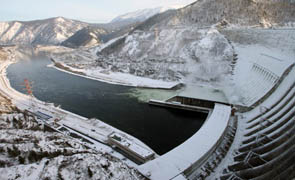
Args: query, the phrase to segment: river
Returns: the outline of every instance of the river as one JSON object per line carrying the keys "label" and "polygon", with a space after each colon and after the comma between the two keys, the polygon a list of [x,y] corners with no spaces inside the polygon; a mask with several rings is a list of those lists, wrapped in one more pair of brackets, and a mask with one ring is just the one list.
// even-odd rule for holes
{"label": "river", "polygon": [[[28,60],[21,60],[16,63],[9,66],[7,70],[7,75],[13,88],[21,92],[25,93],[24,86],[24,79],[26,78],[33,82],[33,94],[40,100],[53,103],[60,106],[64,109],[88,118],[97,118],[111,125],[136,137],[148,145],[160,155],[165,153],[182,143],[200,129],[208,114],[169,109],[151,106],[135,97],[129,95],[139,90],[136,88],[110,84],[84,78],[59,71],[53,68],[47,67],[51,62],[47,56],[34,57]],[[149,91],[147,88],[143,91]]]}

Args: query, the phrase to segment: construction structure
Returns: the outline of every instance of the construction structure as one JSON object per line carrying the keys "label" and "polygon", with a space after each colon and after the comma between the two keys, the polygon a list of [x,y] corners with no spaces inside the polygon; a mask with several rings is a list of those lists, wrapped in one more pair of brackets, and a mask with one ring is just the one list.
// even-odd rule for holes
{"label": "construction structure", "polygon": [[278,180],[283,179],[289,179],[295,176],[295,162],[294,164],[295,135],[295,64],[289,61],[280,61],[276,59],[270,59],[269,56],[262,54],[260,59],[248,64],[249,70],[245,76],[238,76],[239,84],[234,90],[241,94],[241,102],[233,105],[224,98],[222,90],[215,90],[211,88],[194,88],[190,92],[190,87],[165,101],[150,100],[150,104],[189,110],[198,111],[204,109],[211,109],[213,102],[215,104],[207,119],[201,128],[193,136],[177,147],[167,153],[156,159],[139,166],[139,171],[149,179],[154,180],[160,179],[191,180],[217,179],[224,180],[257,179],[274,179]]}
{"label": "construction structure", "polygon": [[36,107],[34,100],[33,90],[32,88],[33,82],[29,81],[26,77],[24,80],[24,84],[21,85],[25,86],[24,90],[26,90],[26,91],[29,96],[29,97],[31,104],[32,111],[34,112]]}
{"label": "construction structure", "polygon": [[167,107],[186,110],[193,111],[195,111],[207,113],[211,111],[214,107],[215,103],[223,104],[226,105],[230,105],[226,97],[222,91],[217,89],[202,86],[198,86],[194,85],[195,86],[190,86],[186,87],[183,91],[172,97],[167,99],[167,100],[162,101],[151,99],[148,104],[159,106]]}
{"label": "construction structure", "polygon": [[108,136],[108,143],[114,147],[119,149],[124,152],[125,152],[126,155],[131,156],[131,157],[136,163],[141,164],[146,162],[155,158],[155,154],[151,151],[143,147],[136,143],[129,140],[121,135],[117,133],[113,133]]}

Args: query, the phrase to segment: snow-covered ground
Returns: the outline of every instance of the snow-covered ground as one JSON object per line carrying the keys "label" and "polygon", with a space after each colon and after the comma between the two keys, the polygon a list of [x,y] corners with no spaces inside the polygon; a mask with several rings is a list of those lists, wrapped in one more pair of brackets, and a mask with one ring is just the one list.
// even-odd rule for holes
{"label": "snow-covered ground", "polygon": [[[51,66],[59,70],[76,75],[91,79],[109,83],[113,84],[117,84],[129,86],[140,87],[155,88],[170,89],[178,85],[181,82],[168,82],[161,80],[152,79],[145,77],[141,77],[130,74],[119,72],[114,72],[102,69],[98,67],[93,67],[94,60],[96,57],[95,53],[100,47],[93,49],[90,52],[86,51],[81,51],[70,53],[62,53],[62,56],[54,54],[52,58],[55,62],[59,63],[64,67],[71,70],[68,71],[62,68],[55,66]],[[79,63],[74,63],[77,62]]]}
{"label": "snow-covered ground", "polygon": [[182,173],[187,169],[191,167],[194,163],[208,156],[208,152],[212,151],[223,136],[223,134],[227,128],[230,118],[231,111],[231,107],[221,104],[216,103],[214,109],[212,113],[198,132],[196,132],[193,136],[177,147],[167,153],[156,159],[139,166],[139,171],[154,180],[159,179],[185,179]]}
{"label": "snow-covered ground", "polygon": [[[252,72],[253,65],[256,64],[266,69],[271,75],[273,74],[279,79],[284,71],[294,62],[295,52],[295,40],[294,29],[290,28],[267,29],[233,26],[222,29],[216,29],[216,27],[200,29],[192,27],[182,27],[143,32],[139,31],[118,38],[100,47],[68,53],[59,53],[53,55],[54,60],[66,67],[74,72],[82,72],[85,76],[106,82],[115,83],[132,86],[162,88],[170,88],[180,83],[187,85],[203,85],[216,88],[223,90],[230,102],[234,104],[249,106],[253,104],[275,85],[276,81],[266,84],[262,84],[258,79],[263,79],[271,76],[263,74],[259,75]],[[120,50],[114,49],[119,41],[122,46]],[[258,84],[260,88],[256,88],[257,92],[254,93],[253,89]],[[105,53],[112,50],[111,54]],[[233,57],[235,53],[238,57]]]}
{"label": "snow-covered ground", "polygon": [[33,117],[29,116],[25,117],[23,113],[13,113],[11,114],[2,114],[0,117],[0,147],[1,151],[0,156],[1,163],[0,168],[0,179],[25,179],[29,180],[50,179],[142,179],[141,175],[134,169],[130,167],[123,162],[121,160],[106,152],[96,150],[89,147],[74,139],[56,132],[50,132],[44,131]]}
{"label": "snow-covered ground", "polygon": [[55,68],[62,71],[76,75],[91,79],[109,83],[136,87],[156,88],[165,89],[170,89],[178,85],[180,83],[178,82],[167,82],[159,80],[155,80],[153,79],[135,76],[130,74],[115,72],[106,73],[100,72],[95,69],[91,69],[83,70],[71,67],[66,65],[67,64],[61,64],[64,66],[69,68],[73,71],[84,73],[86,75],[81,75],[73,73],[72,73],[61,68],[60,68],[53,66]]}
{"label": "snow-covered ground", "polygon": [[[270,74],[280,77],[289,66],[295,62],[295,30],[291,28],[285,29],[256,29],[236,27],[218,30],[216,29],[207,29],[197,30],[197,34],[198,40],[194,41],[188,40],[190,45],[190,55],[183,53],[179,52],[187,52],[171,45],[160,42],[157,46],[167,47],[161,49],[164,54],[171,54],[174,49],[176,54],[180,53],[184,59],[189,57],[188,61],[184,63],[175,62],[177,65],[186,66],[191,69],[191,73],[183,76],[181,82],[188,84],[186,85],[207,83],[207,85],[214,86],[223,90],[231,102],[239,104],[243,104],[243,97],[246,95],[251,96],[258,95],[251,93],[261,85],[257,79],[261,78],[265,80],[270,76],[264,76]],[[125,68],[123,61],[119,63],[106,59],[106,69],[96,65],[97,61],[96,51],[100,52],[103,48],[98,47],[69,53],[59,53],[53,55],[54,60],[73,71],[79,72],[84,74],[83,76],[97,79],[102,74],[101,80],[109,82],[130,85],[138,86],[140,83],[131,81],[138,81],[144,79],[148,86],[151,86],[150,76],[144,77],[135,76],[127,72],[122,72],[115,70],[119,67]],[[137,57],[142,57],[144,61],[146,56],[138,56],[138,50],[139,42],[143,43],[142,38],[146,40],[153,32],[148,35],[147,33],[137,32],[141,35],[132,35],[126,36],[123,44],[125,48],[121,52],[122,57],[127,54]],[[91,127],[100,126],[101,124],[94,125],[95,121],[90,120],[86,124],[78,124],[72,128],[77,128],[82,131]],[[261,66],[263,70],[262,76],[253,71],[252,66],[256,64]],[[162,30],[167,32],[162,38],[167,38],[167,42],[172,41],[174,35],[177,37],[177,33],[169,38],[167,36],[171,30]],[[274,84],[259,91],[262,97]],[[111,149],[104,148],[96,146],[103,152],[113,153]],[[146,69],[145,62],[133,61],[140,64],[139,68]],[[74,117],[69,115],[70,121],[64,121],[65,125],[73,121],[77,122]],[[158,52],[154,51],[146,51],[150,55],[154,55]],[[226,157],[226,163],[232,161],[232,157]],[[273,95],[266,102],[273,102]],[[237,54],[237,59],[235,63],[232,60],[236,56],[233,54]],[[198,66],[204,66],[205,70],[201,71]],[[180,34],[184,35],[183,29],[178,30]],[[225,47],[218,49],[221,42]],[[95,132],[86,132],[91,135],[95,136]],[[218,65],[225,65],[224,68],[219,69]],[[239,129],[236,142],[239,142]],[[1,68],[9,64],[2,63]],[[229,70],[230,65],[234,65],[233,69]],[[113,155],[122,160],[119,155]],[[175,83],[180,81],[166,81]],[[112,66],[116,67],[113,73]],[[193,63],[192,59],[199,63]],[[245,82],[251,85],[247,86],[246,87]],[[172,60],[168,63],[174,64]],[[115,60],[115,56],[110,58]],[[118,80],[114,78],[123,78]],[[243,127],[242,123],[239,128]],[[100,140],[105,141],[102,137]],[[132,79],[128,79],[131,75]],[[235,141],[233,147],[235,149]],[[163,79],[158,82],[163,82]],[[269,86],[264,84],[262,86]],[[250,86],[254,89],[249,88]]]}
{"label": "snow-covered ground", "polygon": [[[163,88],[170,88],[180,83],[190,84],[191,83],[207,83],[220,84],[227,79],[231,71],[230,64],[233,57],[233,49],[227,40],[214,28],[205,30],[192,27],[184,27],[175,29],[163,29],[158,32],[154,31],[148,32],[139,32],[118,38],[117,40],[97,48],[86,51],[78,51],[70,53],[61,53],[53,55],[53,59],[64,66],[74,71],[83,73],[89,77],[96,78],[103,81],[140,87]],[[108,55],[104,55],[106,50],[112,47],[118,41],[124,41],[122,49],[118,52],[114,50],[114,54]],[[94,52],[97,52],[98,57]]]}
{"label": "snow-covered ground", "polygon": [[[2,85],[0,88],[0,90],[3,94],[12,99],[12,101],[18,108],[23,110],[27,109],[34,112],[40,111],[41,112],[52,116],[52,123],[55,119],[59,119],[58,124],[67,126],[78,131],[96,139],[106,144],[108,143],[108,135],[114,132],[120,134],[130,141],[140,145],[152,152],[154,152],[150,148],[139,140],[101,121],[97,119],[93,120],[88,120],[88,119],[72,113],[59,108],[56,108],[34,98],[32,99],[28,96],[16,91],[11,87],[9,82],[5,75],[6,75],[5,69],[13,62],[7,61],[3,63],[0,70],[1,74],[0,82]],[[36,105],[36,108],[32,107]]]}
{"label": "snow-covered ground", "polygon": [[73,49],[62,46],[58,46],[42,45],[37,45],[34,49],[34,53],[38,54],[41,53],[59,53],[66,52],[71,53],[69,52],[75,51]]}
{"label": "snow-covered ground", "polygon": [[[115,132],[128,139],[132,142],[140,145],[147,149],[150,149],[141,142],[122,132],[113,128],[106,124],[97,120],[87,120],[84,118],[43,103],[35,99],[33,104],[32,99],[12,89],[6,77],[5,68],[15,61],[15,49],[11,48],[5,60],[0,62],[1,76],[0,80],[1,84],[0,95],[0,99],[6,101],[1,101],[0,106],[1,111],[0,114],[0,129],[1,133],[0,138],[0,159],[1,163],[0,168],[0,179],[16,179],[16,178],[33,180],[42,179],[112,179],[144,179],[133,167],[137,167],[137,165],[127,159],[122,155],[116,152],[110,147],[96,141],[89,144],[62,134],[44,131],[42,126],[30,115],[26,115],[22,110],[26,109],[30,111],[40,111],[48,114],[56,118],[62,117],[62,121],[59,121],[59,124],[71,126],[78,131],[91,136],[95,133],[101,133],[102,138],[93,137],[105,142],[108,134]],[[15,105],[20,109],[16,111]],[[7,112],[11,114],[1,114]]]}
{"label": "snow-covered ground", "polygon": [[[266,84],[268,75],[273,75],[280,78],[288,67],[294,63],[295,63],[295,29],[276,29],[278,30],[268,29],[235,28],[231,29],[227,29],[220,31],[231,41],[237,56],[237,60],[234,69],[233,75],[230,81],[222,88],[227,96],[231,103],[249,106],[253,104],[257,100],[267,93],[275,84]],[[260,74],[255,72],[252,68],[255,63],[264,69]],[[244,97],[253,97],[257,95],[257,98],[247,104]]]}
{"label": "snow-covered ground", "polygon": [[[227,85],[232,83],[233,87],[225,87],[224,91],[228,93],[236,88],[236,91],[229,95],[232,101],[234,96],[241,97],[248,93],[256,92],[263,96],[269,92],[263,88],[261,93],[256,91],[261,84],[271,80],[270,77],[276,76],[281,77],[288,67],[295,63],[295,30],[283,30],[247,29],[235,29],[224,33],[229,40],[230,40],[238,59],[235,65],[233,75]],[[234,141],[227,154],[217,169],[213,169],[212,175],[207,178],[210,179],[220,178],[229,164],[233,164],[234,162],[233,158],[243,139],[245,134],[245,129],[249,124],[247,126],[246,120],[248,120],[263,112],[263,108],[267,109],[282,98],[283,94],[294,84],[294,66],[290,73],[285,77],[284,77],[282,82],[273,94],[264,101],[263,104],[251,111],[238,114],[238,126],[236,135]],[[178,150],[181,146],[178,147],[158,159],[149,162],[139,167],[139,169],[153,179],[167,175],[174,175],[173,178],[178,179],[185,179],[181,173],[180,175],[172,174],[176,171],[165,171],[166,168],[173,168],[174,164],[177,170],[181,169],[182,165],[190,161],[189,160],[182,162],[188,153],[183,153],[193,151],[193,152],[190,158],[203,151],[203,146],[197,147],[198,143],[202,142],[203,138],[196,141],[193,146],[176,153],[172,157],[162,160],[169,155],[168,154]],[[261,74],[257,74],[257,70],[254,71],[252,68],[256,63],[258,67],[261,67]],[[244,86],[245,82],[249,82],[253,83],[252,88]],[[214,136],[214,132],[206,132],[208,141],[213,134]],[[209,117],[218,122],[221,116]],[[209,170],[207,168],[201,170],[206,174]],[[162,169],[158,167],[165,163],[167,163]],[[202,156],[197,160],[201,161],[206,156]],[[294,91],[293,89],[287,96],[291,96]],[[204,125],[194,136],[198,134],[206,124]],[[259,133],[253,135],[253,137],[259,137]],[[174,160],[178,163],[168,163],[173,162]],[[237,102],[242,104],[242,100]],[[225,118],[229,121],[229,116]],[[248,94],[253,96],[257,94]],[[256,80],[262,78],[261,81]],[[280,114],[276,114],[277,118]],[[193,165],[192,161],[189,165]],[[224,133],[224,130],[219,133]],[[184,143],[185,145],[189,140]]]}
{"label": "snow-covered ground", "polygon": [[[279,121],[285,118],[281,116],[280,111],[284,111],[283,108],[289,107],[289,111],[284,113],[291,113],[295,108],[291,105],[292,99],[291,101],[294,91],[294,83],[295,71],[294,66],[286,77],[285,77],[280,85],[259,107],[245,113],[238,113],[237,116],[238,126],[234,140],[234,141],[229,150],[226,156],[222,161],[218,167],[214,171],[211,176],[208,177],[208,179],[213,179],[218,178],[224,173],[224,169],[229,165],[235,163],[234,156],[237,155],[237,150],[241,147],[242,143],[245,139],[250,139],[244,135],[250,130],[246,129],[252,125],[246,122],[252,119],[258,115],[264,113],[268,109],[274,108],[277,112],[272,115],[275,116],[280,116],[282,117],[276,119]],[[290,104],[285,107],[280,105],[273,107],[273,105],[278,102],[281,104],[286,104],[290,103]],[[253,123],[257,123],[257,120],[263,122],[264,116],[261,116]],[[264,132],[260,131],[252,135],[258,138],[258,136]],[[270,116],[266,119],[270,122],[273,121],[274,117]],[[290,92],[285,96],[283,95],[287,92]],[[271,135],[267,134],[266,135],[271,138]],[[283,127],[283,124],[278,127]],[[286,143],[286,140],[282,141]],[[271,113],[269,111],[268,115]],[[274,130],[275,134],[277,132]],[[292,117],[291,119],[290,121],[292,121]],[[262,129],[266,128],[266,126]]]}

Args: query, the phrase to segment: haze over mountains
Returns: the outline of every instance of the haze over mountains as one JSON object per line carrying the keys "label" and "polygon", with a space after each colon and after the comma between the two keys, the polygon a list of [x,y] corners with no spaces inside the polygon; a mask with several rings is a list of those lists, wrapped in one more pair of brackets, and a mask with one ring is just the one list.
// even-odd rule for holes
{"label": "haze over mountains", "polygon": [[149,18],[155,15],[166,11],[170,9],[176,9],[182,6],[172,6],[170,7],[162,7],[147,9],[138,10],[134,12],[127,13],[119,16],[113,19],[110,23],[104,24],[92,24],[82,29],[76,33],[68,39],[62,43],[62,45],[73,48],[76,48],[82,46],[92,46],[109,41],[111,39],[118,37],[127,33],[139,24],[143,22]]}
{"label": "haze over mountains", "polygon": [[[89,67],[94,68],[99,72],[117,72],[130,74],[141,77],[147,77],[153,79],[159,79],[167,81],[179,81],[194,82],[195,80],[207,82],[220,82],[225,78],[232,73],[231,65],[235,51],[232,44],[219,30],[225,27],[247,28],[252,27],[269,27],[284,26],[293,22],[295,15],[295,3],[291,0],[199,0],[183,8],[168,10],[164,8],[148,9],[126,14],[118,17],[108,24],[90,24],[58,17],[46,20],[26,22],[7,22],[0,25],[0,43],[45,44],[61,45],[73,48],[84,47],[91,47],[96,46],[118,37],[120,38],[107,45],[100,47],[98,52],[91,52],[90,54],[98,53],[92,59]],[[76,58],[72,57],[70,62],[76,66],[86,63],[80,57]],[[85,51],[79,55],[86,54],[91,51]],[[75,61],[80,58],[80,62]],[[75,56],[75,52],[71,55]],[[89,57],[93,55],[85,55]]]}
{"label": "haze over mountains", "polygon": [[200,27],[209,26],[217,23],[223,20],[225,20],[232,24],[243,26],[255,26],[257,25],[265,27],[273,25],[283,25],[288,22],[294,22],[294,7],[295,3],[291,0],[222,0],[218,1],[214,0],[199,0],[184,8],[169,14],[168,12],[162,14],[153,18],[149,19],[141,29],[144,27],[146,28],[157,27],[171,26],[182,25],[194,25]]}
{"label": "haze over mountains", "polygon": [[[168,10],[162,13],[153,15],[147,11],[139,12],[123,15],[106,24],[91,24],[59,17],[50,19],[26,22],[17,21],[0,23],[0,44],[61,45],[75,48],[88,46],[92,48],[73,49],[63,53],[52,54],[54,60],[70,70],[96,78],[103,74],[110,81],[120,76],[129,81],[128,77],[139,77],[138,79],[158,80],[162,86],[166,82],[181,82],[187,85],[206,85],[216,87],[216,91],[223,90],[219,85],[225,85],[229,89],[226,96],[231,98],[228,102],[243,102],[243,94],[247,95],[247,91],[242,91],[249,81],[254,84],[251,90],[258,89],[260,81],[252,81],[245,70],[262,57],[275,59],[283,62],[294,61],[295,53],[295,36],[294,32],[295,22],[295,0],[199,0],[179,10]],[[4,129],[2,135],[7,140],[2,149],[3,164],[2,175],[15,178],[32,177],[39,173],[41,178],[60,179],[59,175],[65,175],[66,179],[74,178],[94,179],[98,177],[102,179],[110,179],[110,174],[116,179],[145,179],[136,171],[127,167],[120,159],[114,159],[111,155],[99,154],[95,155],[93,151],[62,136],[58,135],[35,131],[36,124],[31,123],[30,118],[27,124],[24,116],[15,113],[0,119]],[[230,78],[236,78],[235,83],[239,81],[242,88],[238,89]],[[8,55],[2,53],[3,59],[13,55],[13,51],[7,51]],[[16,152],[25,154],[23,157],[12,156]],[[23,142],[15,143],[15,139],[23,139],[29,137]],[[35,159],[36,153],[42,155],[42,159]],[[28,159],[27,164],[22,164],[23,158]],[[44,137],[55,137],[44,142]],[[221,174],[229,171],[222,168]],[[220,177],[219,171],[215,171],[217,177]],[[237,72],[244,75],[239,77],[235,73]],[[69,143],[64,145],[58,141]],[[52,159],[46,159],[54,154]],[[7,134],[13,138],[6,138]],[[242,129],[239,133],[245,133]],[[70,156],[59,156],[66,154]],[[278,122],[282,121],[277,117]],[[11,168],[13,164],[16,168]]]}
{"label": "haze over mountains", "polygon": [[[209,26],[225,20],[232,24],[246,26],[253,26],[257,25],[265,27],[273,25],[282,24],[294,21],[294,2],[291,0],[236,0],[223,0],[219,1],[213,0],[200,0],[182,9],[166,11],[180,7],[162,7],[151,9],[144,9],[122,15],[115,18],[109,23],[105,24],[91,24],[79,21],[68,19],[61,17],[26,22],[22,21],[0,22],[0,43],[5,44],[59,44],[65,41],[76,33],[78,33],[64,45],[73,43],[74,46],[80,46],[87,45],[89,40],[91,45],[98,44],[102,41],[104,42],[129,31],[136,26],[138,30],[147,30],[154,28],[173,26],[181,26],[192,25],[200,27]],[[79,43],[77,38],[85,35],[89,37],[82,37]]]}
{"label": "haze over mountains", "polygon": [[74,48],[81,46],[90,46],[97,45],[110,39],[128,32],[137,24],[142,22],[154,15],[175,7],[168,8],[160,7],[159,8],[138,10],[138,11],[125,14],[116,18],[109,23],[105,24],[92,24],[60,17],[52,18],[43,20],[29,21],[22,21],[0,22],[0,44],[32,44],[55,45],[62,44],[62,45]]}
{"label": "haze over mountains", "polygon": [[153,16],[138,26],[126,36],[117,41],[111,45],[98,52],[99,59],[97,62],[97,66],[107,69],[111,66],[111,71],[116,71],[134,74],[134,75],[166,80],[185,80],[190,82],[194,81],[189,76],[196,78],[203,81],[219,81],[226,75],[231,73],[231,69],[230,65],[233,59],[234,49],[231,43],[217,30],[223,26],[244,27],[258,26],[259,27],[280,26],[294,20],[295,14],[295,4],[290,1],[246,0],[200,0],[184,8],[177,10],[172,10]]}
{"label": "haze over mountains", "polygon": [[152,8],[148,9],[138,10],[134,12],[127,13],[123,15],[121,15],[113,19],[111,22],[112,23],[121,22],[119,23],[126,22],[124,23],[137,22],[142,22],[147,19],[157,14],[162,13],[168,10],[173,9],[177,9],[183,7],[181,6],[172,6],[168,7],[164,7]]}
{"label": "haze over mountains", "polygon": [[[200,0],[181,9],[175,10],[169,10],[151,17],[138,25],[127,34],[100,48],[96,56],[92,56],[93,52],[75,52],[57,57],[63,62],[74,67],[82,67],[87,72],[91,71],[90,74],[100,76],[100,74],[120,73],[130,74],[139,77],[145,77],[158,80],[190,83],[203,82],[222,84],[233,72],[232,64],[236,53],[234,46],[222,31],[225,28],[235,28],[239,29],[255,27],[263,28],[270,27],[281,27],[287,25],[293,25],[295,14],[295,3],[290,0],[255,0]],[[237,32],[235,40],[239,37]],[[92,57],[91,60],[87,57]],[[248,34],[252,36],[251,32]],[[85,58],[82,57],[84,53]]]}
{"label": "haze over mountains", "polygon": [[68,19],[61,17],[53,18],[42,20],[31,21],[23,22],[21,21],[3,22],[0,23],[0,42],[3,44],[58,44],[71,36],[76,32],[82,28],[87,26],[89,24],[82,22]]}

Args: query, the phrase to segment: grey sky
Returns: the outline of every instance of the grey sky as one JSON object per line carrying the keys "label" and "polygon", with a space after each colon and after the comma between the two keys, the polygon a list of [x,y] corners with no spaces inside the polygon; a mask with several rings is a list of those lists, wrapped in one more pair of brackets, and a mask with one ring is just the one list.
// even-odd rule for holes
{"label": "grey sky", "polygon": [[107,22],[119,15],[138,10],[138,9],[153,8],[163,6],[167,6],[188,4],[196,0],[6,0],[1,2],[0,11],[1,12],[0,21],[23,20],[29,20],[42,19],[52,17],[63,16],[69,18],[85,21],[98,23]]}

